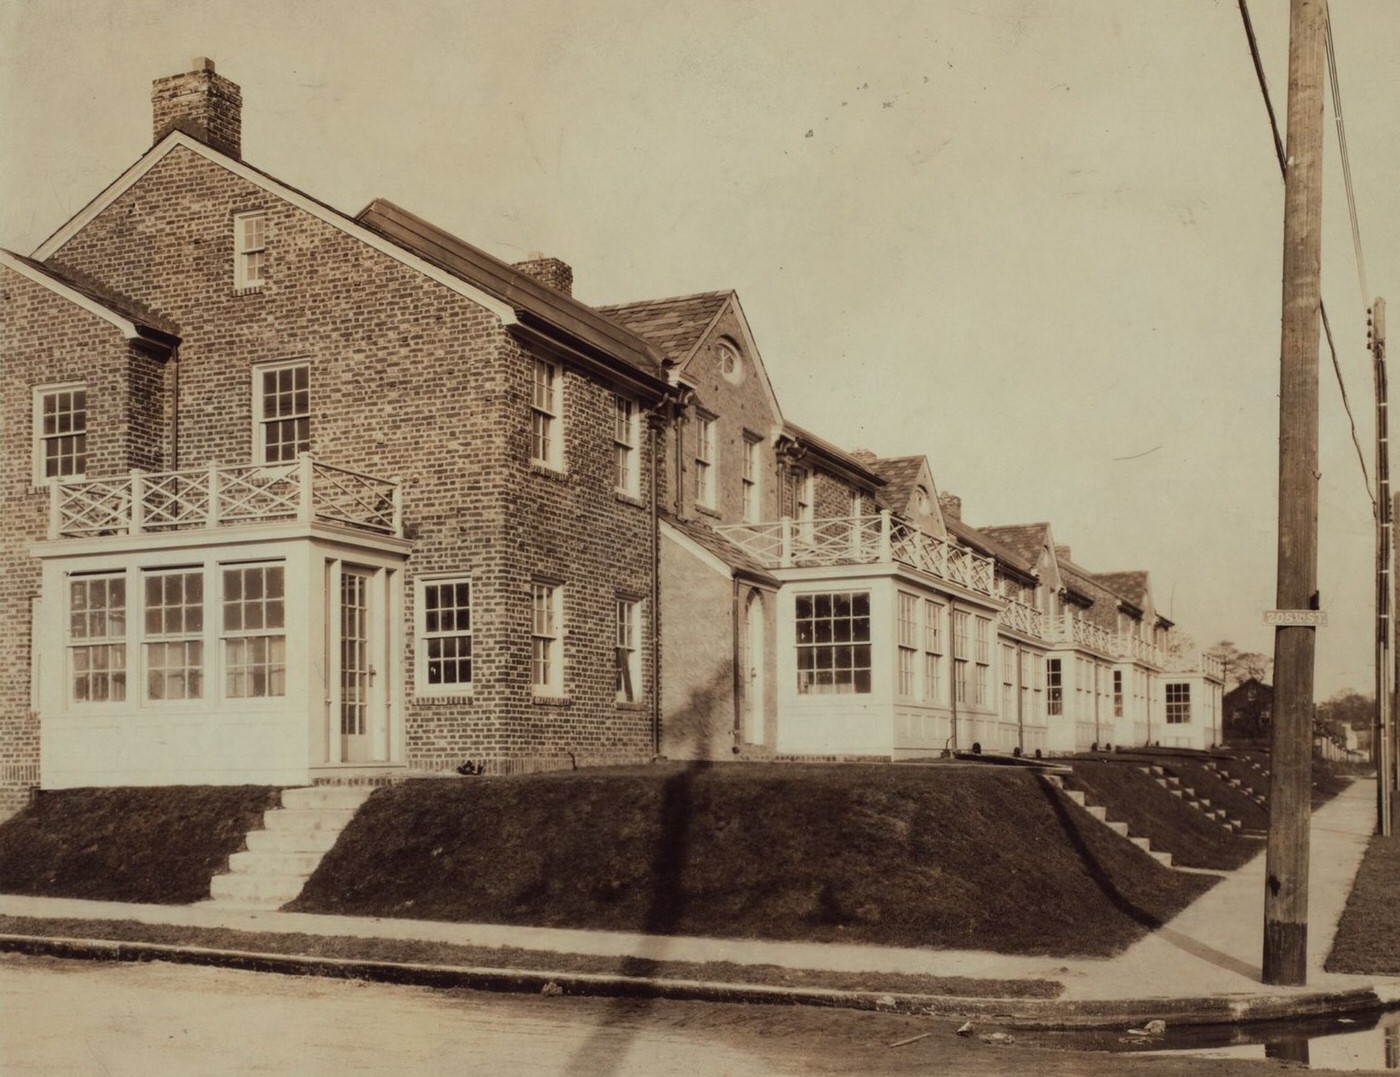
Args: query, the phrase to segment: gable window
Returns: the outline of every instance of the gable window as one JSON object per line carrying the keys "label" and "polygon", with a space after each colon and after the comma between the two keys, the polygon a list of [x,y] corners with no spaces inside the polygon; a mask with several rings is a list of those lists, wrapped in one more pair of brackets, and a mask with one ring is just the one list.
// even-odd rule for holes
{"label": "gable window", "polygon": [[85,386],[79,384],[36,388],[34,398],[34,481],[37,486],[48,480],[85,475],[87,411]]}
{"label": "gable window", "polygon": [[638,618],[639,604],[636,600],[618,599],[616,603],[616,647],[615,656],[617,676],[616,697],[619,702],[633,702],[640,697],[640,670],[638,642]]}
{"label": "gable window", "polygon": [[561,651],[562,587],[551,584],[535,582],[531,587],[532,609],[531,640],[532,685],[535,695],[562,695],[562,658]]}
{"label": "gable window", "polygon": [[727,342],[721,341],[716,347],[718,366],[723,377],[731,383],[737,385],[742,383],[744,376],[743,362],[734,346]]}
{"label": "gable window", "polygon": [[260,288],[265,282],[265,274],[267,263],[267,218],[264,212],[259,211],[237,215],[234,220],[235,240],[235,288],[240,291]]}
{"label": "gable window", "polygon": [[144,649],[146,673],[146,697],[151,700],[200,699],[203,695],[204,578],[202,569],[178,571],[148,571],[144,578]]}
{"label": "gable window", "polygon": [[918,650],[918,600],[916,596],[900,591],[898,595],[898,618],[897,689],[900,697],[913,698],[915,694],[915,669]]}
{"label": "gable window", "polygon": [[715,486],[716,420],[710,417],[699,415],[696,422],[695,470],[696,490],[696,501],[699,506],[711,509],[715,508]]}
{"label": "gable window", "polygon": [[281,564],[227,566],[222,573],[222,633],[225,668],[225,696],[230,699],[280,697],[286,694],[286,669],[284,569]]}
{"label": "gable window", "polygon": [[562,373],[558,364],[540,359],[534,359],[531,407],[531,462],[562,471]]}
{"label": "gable window", "polygon": [[870,592],[837,592],[801,595],[796,596],[797,684],[799,694],[867,694],[871,692]]}
{"label": "gable window", "polygon": [[750,523],[758,523],[761,517],[761,490],[760,486],[761,464],[761,439],[754,435],[746,433],[744,437],[742,484],[742,497],[744,521]]}
{"label": "gable window", "polygon": [[107,574],[72,578],[69,585],[69,668],[71,672],[70,688],[74,702],[103,702],[126,700],[126,581],[122,574]]}
{"label": "gable window", "polygon": [[635,497],[639,495],[640,489],[639,445],[640,427],[638,408],[634,401],[619,396],[615,398],[614,448],[615,471],[615,487],[619,492]]}
{"label": "gable window", "polygon": [[944,607],[941,603],[925,600],[925,610],[924,667],[924,697],[927,702],[943,703],[941,668],[943,649],[943,627]]}
{"label": "gable window", "polygon": [[1166,710],[1165,719],[1167,724],[1184,724],[1191,722],[1191,708],[1190,691],[1191,685],[1187,683],[1167,683],[1165,687]]}
{"label": "gable window", "polygon": [[254,372],[255,384],[254,400],[256,457],[259,463],[278,463],[294,461],[301,453],[310,451],[309,366],[306,361],[257,367]]}
{"label": "gable window", "polygon": [[471,690],[473,648],[470,580],[465,578],[420,580],[417,625],[419,638],[416,689],[422,695],[463,693]]}

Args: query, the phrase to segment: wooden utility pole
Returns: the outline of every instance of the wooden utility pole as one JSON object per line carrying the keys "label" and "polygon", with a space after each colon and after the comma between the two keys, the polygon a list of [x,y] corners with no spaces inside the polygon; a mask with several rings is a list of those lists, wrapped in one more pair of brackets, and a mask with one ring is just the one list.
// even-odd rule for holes
{"label": "wooden utility pole", "polygon": [[1377,833],[1386,836],[1392,834],[1393,820],[1391,759],[1394,751],[1391,734],[1393,708],[1391,654],[1393,634],[1390,613],[1391,606],[1392,506],[1389,489],[1388,391],[1385,361],[1384,299],[1376,297],[1370,312],[1369,340],[1373,361],[1376,402],[1376,464],[1377,486],[1376,515],[1376,694],[1371,755],[1377,771]]}
{"label": "wooden utility pole", "polygon": [[[1279,515],[1277,606],[1280,611],[1317,610],[1318,392],[1325,0],[1291,0],[1284,231],[1280,394]],[[1315,627],[1280,623],[1275,630],[1275,704],[1271,743],[1270,818],[1267,846],[1264,921],[1263,978],[1268,984],[1293,985],[1306,983],[1309,836]]]}

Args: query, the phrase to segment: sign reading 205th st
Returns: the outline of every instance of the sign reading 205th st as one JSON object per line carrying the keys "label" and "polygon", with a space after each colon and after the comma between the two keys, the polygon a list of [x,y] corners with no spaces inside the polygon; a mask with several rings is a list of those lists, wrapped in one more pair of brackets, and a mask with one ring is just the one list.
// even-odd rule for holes
{"label": "sign reading 205th st", "polygon": [[1263,612],[1264,625],[1288,627],[1319,627],[1327,625],[1327,611],[1315,610],[1267,610]]}

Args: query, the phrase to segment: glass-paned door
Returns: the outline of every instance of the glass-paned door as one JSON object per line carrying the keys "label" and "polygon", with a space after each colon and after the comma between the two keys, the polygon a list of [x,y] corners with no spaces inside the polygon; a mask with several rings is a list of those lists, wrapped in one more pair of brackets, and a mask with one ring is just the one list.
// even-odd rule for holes
{"label": "glass-paned door", "polygon": [[373,693],[376,671],[372,662],[371,637],[371,573],[345,566],[340,573],[339,662],[341,757],[344,762],[363,762],[373,758],[371,743]]}

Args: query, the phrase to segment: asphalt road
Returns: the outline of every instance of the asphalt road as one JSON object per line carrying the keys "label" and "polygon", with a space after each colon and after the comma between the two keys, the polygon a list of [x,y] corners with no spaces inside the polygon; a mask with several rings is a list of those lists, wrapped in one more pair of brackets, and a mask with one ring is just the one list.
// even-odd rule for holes
{"label": "asphalt road", "polygon": [[[567,1074],[583,1077],[826,1074],[1152,1074],[1160,1076],[1274,1071],[1270,1064],[1051,1052],[1018,1045],[1000,1048],[956,1036],[947,1021],[804,1008],[513,996],[392,986],[164,964],[108,964],[0,954],[0,1073],[7,1077],[155,1077],[196,1074],[359,1075]],[[917,1042],[889,1046],[925,1033]]]}

